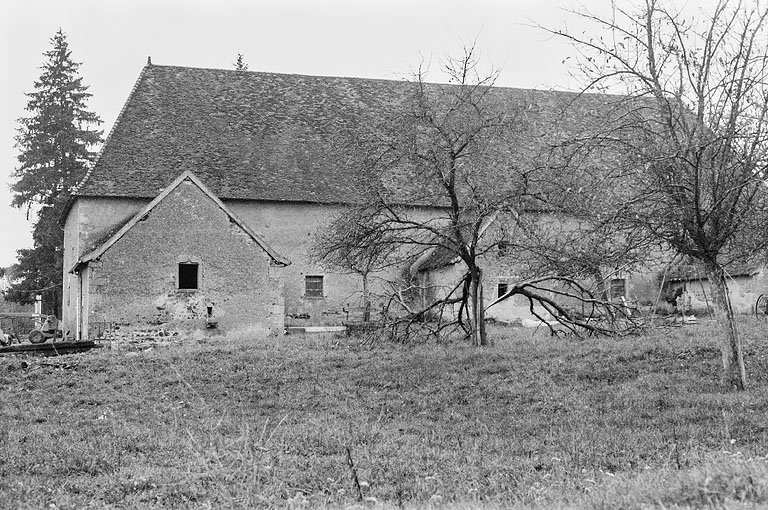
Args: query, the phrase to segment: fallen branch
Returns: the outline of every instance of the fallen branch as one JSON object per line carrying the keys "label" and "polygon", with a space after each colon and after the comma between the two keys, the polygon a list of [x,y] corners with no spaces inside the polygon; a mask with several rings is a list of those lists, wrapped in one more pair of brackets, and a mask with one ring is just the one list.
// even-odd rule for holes
{"label": "fallen branch", "polygon": [[347,463],[351,473],[351,478],[354,484],[357,494],[358,502],[363,502],[363,497],[362,492],[357,473],[356,468],[351,455],[351,451],[349,447],[346,447],[347,459]]}

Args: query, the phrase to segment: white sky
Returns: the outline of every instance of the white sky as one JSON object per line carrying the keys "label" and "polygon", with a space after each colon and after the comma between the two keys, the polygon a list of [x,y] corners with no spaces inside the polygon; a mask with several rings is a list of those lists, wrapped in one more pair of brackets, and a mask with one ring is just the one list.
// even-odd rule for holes
{"label": "white sky", "polygon": [[[79,72],[92,95],[89,107],[101,117],[107,135],[149,55],[154,64],[198,67],[231,68],[238,52],[242,53],[251,71],[398,79],[406,75],[422,60],[432,60],[434,69],[442,56],[459,53],[463,43],[477,39],[485,63],[502,70],[497,85],[510,87],[574,89],[579,85],[569,78],[564,58],[574,51],[568,46],[529,26],[531,19],[549,27],[579,29],[559,6],[571,7],[571,0],[0,0],[0,141],[0,268],[15,263],[15,249],[31,247],[31,224],[25,220],[24,212],[10,207],[11,195],[8,187],[17,164],[14,142],[18,118],[25,116],[26,92],[31,92],[54,33],[61,27],[67,36],[74,61],[83,62]],[[582,0],[591,7],[600,1]],[[715,0],[690,1],[697,4]]]}

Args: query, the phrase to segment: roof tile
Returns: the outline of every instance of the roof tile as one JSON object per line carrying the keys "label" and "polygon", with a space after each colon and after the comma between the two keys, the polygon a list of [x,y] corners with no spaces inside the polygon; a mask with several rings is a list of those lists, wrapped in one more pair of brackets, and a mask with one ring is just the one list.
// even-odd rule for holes
{"label": "roof tile", "polygon": [[[76,196],[112,196],[153,198],[185,171],[194,172],[220,199],[354,203],[360,201],[358,169],[344,163],[330,148],[337,133],[343,130],[356,131],[372,119],[380,119],[405,104],[412,84],[406,81],[290,75],[255,72],[148,65],[143,70],[98,159],[76,191]],[[500,108],[519,113],[526,133],[502,148],[516,164],[532,163],[551,138],[581,132],[588,118],[596,115],[618,96],[503,88],[494,88],[492,98]],[[393,186],[403,203],[421,203],[419,183],[411,179]],[[577,107],[562,111],[573,102]]]}

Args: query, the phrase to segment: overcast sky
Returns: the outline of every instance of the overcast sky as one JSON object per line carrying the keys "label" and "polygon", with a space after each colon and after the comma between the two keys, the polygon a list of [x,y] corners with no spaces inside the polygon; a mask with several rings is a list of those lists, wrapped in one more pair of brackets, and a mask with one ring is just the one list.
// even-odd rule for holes
{"label": "overcast sky", "polygon": [[[31,247],[31,224],[25,220],[24,212],[10,207],[11,196],[8,186],[17,163],[14,142],[18,118],[25,116],[26,92],[31,92],[54,33],[61,28],[67,36],[74,61],[82,62],[80,73],[93,96],[88,106],[104,120],[103,129],[108,133],[149,55],[154,64],[231,69],[238,53],[242,53],[251,71],[398,79],[409,74],[421,60],[432,61],[434,69],[442,56],[459,53],[464,43],[476,40],[485,63],[501,69],[497,85],[508,87],[574,89],[579,85],[569,77],[565,57],[573,53],[570,47],[529,26],[532,20],[557,29],[565,25],[579,31],[578,23],[560,8],[573,6],[572,0],[58,0],[0,0],[0,170],[0,268],[15,263],[15,249]],[[592,8],[598,1],[584,0]],[[711,0],[690,1],[697,4]]]}

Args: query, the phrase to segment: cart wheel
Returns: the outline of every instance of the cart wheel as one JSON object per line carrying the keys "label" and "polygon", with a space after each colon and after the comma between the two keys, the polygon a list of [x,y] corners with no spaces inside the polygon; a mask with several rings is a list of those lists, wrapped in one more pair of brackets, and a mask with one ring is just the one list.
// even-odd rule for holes
{"label": "cart wheel", "polygon": [[45,338],[43,334],[40,330],[34,330],[29,333],[29,334],[28,338],[31,343],[36,344],[40,344],[45,342]]}
{"label": "cart wheel", "polygon": [[761,318],[768,316],[768,295],[763,294],[758,297],[755,306],[755,313],[756,317]]}

